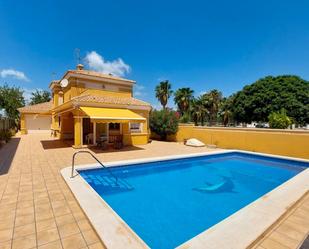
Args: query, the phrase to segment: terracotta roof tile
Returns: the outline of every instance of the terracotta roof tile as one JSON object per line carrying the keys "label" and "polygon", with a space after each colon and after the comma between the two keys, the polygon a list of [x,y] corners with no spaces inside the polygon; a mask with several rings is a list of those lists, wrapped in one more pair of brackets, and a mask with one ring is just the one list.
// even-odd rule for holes
{"label": "terracotta roof tile", "polygon": [[145,106],[150,106],[150,104],[141,100],[131,97],[122,97],[110,96],[90,95],[82,95],[71,99],[74,101],[88,102],[95,103],[114,104],[122,105],[126,105]]}
{"label": "terracotta roof tile", "polygon": [[81,74],[82,75],[93,76],[98,77],[111,79],[120,80],[128,82],[134,83],[135,81],[127,79],[126,79],[112,75],[108,74],[100,73],[95,71],[85,70],[68,70],[67,73]]}
{"label": "terracotta roof tile", "polygon": [[38,104],[25,106],[25,107],[18,108],[18,111],[22,113],[45,113],[49,112],[52,108],[52,101],[48,102],[46,102]]}

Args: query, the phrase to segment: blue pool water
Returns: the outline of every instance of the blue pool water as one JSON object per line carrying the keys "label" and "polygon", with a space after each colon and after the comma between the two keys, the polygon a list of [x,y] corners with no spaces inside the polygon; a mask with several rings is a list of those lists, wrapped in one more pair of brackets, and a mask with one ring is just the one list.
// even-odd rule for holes
{"label": "blue pool water", "polygon": [[[305,163],[234,152],[215,155],[132,165],[130,166],[116,167],[108,170],[104,169],[86,170],[79,172],[83,177],[94,189],[144,241],[152,248],[164,249],[176,247],[214,225],[273,189],[294,176],[309,165]],[[111,173],[118,178],[117,185]]]}

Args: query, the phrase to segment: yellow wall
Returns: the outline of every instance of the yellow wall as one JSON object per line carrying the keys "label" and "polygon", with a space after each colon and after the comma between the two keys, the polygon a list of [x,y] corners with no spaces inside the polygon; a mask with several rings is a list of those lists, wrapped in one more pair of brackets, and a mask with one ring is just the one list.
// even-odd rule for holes
{"label": "yellow wall", "polygon": [[82,124],[82,118],[78,117],[74,117],[74,143],[73,147],[76,148],[81,148],[82,146],[82,134],[81,130]]}
{"label": "yellow wall", "polygon": [[169,139],[181,142],[185,139],[192,138],[196,138],[207,144],[215,144],[220,148],[245,150],[287,156],[304,158],[309,159],[309,132],[304,131],[284,130],[256,129],[228,128],[214,128],[204,127],[184,126],[180,125],[176,136],[170,136]]}
{"label": "yellow wall", "polygon": [[[69,80],[69,87],[65,88],[63,91],[63,103],[67,102],[68,101],[72,98],[78,96],[82,94],[89,94],[107,96],[129,97],[133,96],[132,95],[132,91],[124,88],[122,85],[115,84],[119,89],[119,91],[110,91],[102,89],[103,90],[97,89],[92,89],[86,88],[84,83],[78,83],[75,78]],[[92,81],[88,80],[86,80],[90,83]],[[92,82],[94,83],[100,83],[98,82]],[[107,83],[110,84],[112,83]]]}
{"label": "yellow wall", "polygon": [[27,134],[27,131],[25,119],[25,115],[22,113],[21,112],[20,119],[20,124],[21,134]]}
{"label": "yellow wall", "polygon": [[133,134],[124,134],[123,137],[123,141],[124,145],[143,145],[148,143],[148,134],[142,133],[135,133]]}

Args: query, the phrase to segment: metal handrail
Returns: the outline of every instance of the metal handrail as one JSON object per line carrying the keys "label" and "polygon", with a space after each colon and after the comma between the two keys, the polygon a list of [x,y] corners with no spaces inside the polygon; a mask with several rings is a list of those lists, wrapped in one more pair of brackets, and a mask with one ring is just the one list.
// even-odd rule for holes
{"label": "metal handrail", "polygon": [[114,177],[116,185],[118,185],[118,177],[113,174],[108,167],[107,167],[101,163],[102,162],[98,160],[93,154],[88,151],[78,151],[74,153],[72,159],[72,165],[71,178],[75,177],[74,176],[74,172],[75,160],[76,155],[80,153],[86,153],[91,155],[101,166],[109,171],[110,175],[112,175]]}

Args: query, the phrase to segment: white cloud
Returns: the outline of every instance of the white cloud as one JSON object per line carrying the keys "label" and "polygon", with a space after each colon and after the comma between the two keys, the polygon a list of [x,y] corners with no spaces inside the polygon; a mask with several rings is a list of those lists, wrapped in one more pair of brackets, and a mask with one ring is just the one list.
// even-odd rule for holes
{"label": "white cloud", "polygon": [[0,74],[2,78],[12,77],[13,78],[20,80],[26,81],[30,81],[28,77],[26,76],[24,72],[18,71],[14,69],[5,69],[1,70]]}
{"label": "white cloud", "polygon": [[89,53],[88,52],[84,60],[90,69],[103,73],[112,74],[118,76],[123,76],[128,73],[129,73],[131,69],[129,65],[127,65],[120,57],[116,60],[112,61],[106,61],[101,55],[94,51],[93,51]]}

